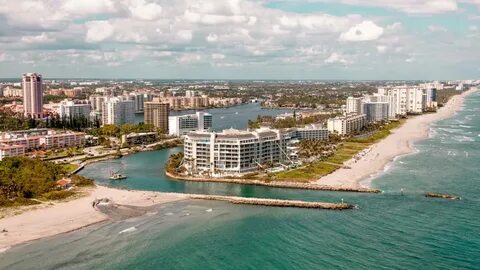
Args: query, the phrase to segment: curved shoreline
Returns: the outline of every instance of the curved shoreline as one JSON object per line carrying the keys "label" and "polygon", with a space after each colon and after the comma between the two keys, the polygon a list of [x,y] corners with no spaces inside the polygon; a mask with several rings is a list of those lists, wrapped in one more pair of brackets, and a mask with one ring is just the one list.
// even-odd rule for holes
{"label": "curved shoreline", "polygon": [[[409,119],[400,127],[392,131],[392,134],[379,142],[371,146],[371,151],[355,163],[349,160],[351,169],[340,168],[330,174],[318,179],[315,183],[323,185],[336,186],[361,187],[370,187],[372,181],[383,173],[386,167],[395,162],[395,160],[402,156],[414,153],[416,148],[414,144],[419,141],[428,138],[431,125],[436,122],[453,117],[456,112],[460,110],[464,102],[464,98],[478,91],[478,89],[471,89],[458,95],[453,96],[446,104],[435,113],[425,114],[413,117]],[[369,183],[361,183],[365,181]]]}
{"label": "curved shoreline", "polygon": [[171,173],[166,171],[165,174],[169,177],[174,179],[183,181],[200,182],[223,183],[246,185],[264,186],[268,187],[279,188],[300,189],[309,190],[328,191],[345,192],[377,193],[381,193],[381,190],[364,187],[335,186],[331,185],[322,185],[314,183],[285,182],[276,181],[266,182],[260,180],[252,179],[242,179],[220,178],[208,178],[192,177],[177,175]]}

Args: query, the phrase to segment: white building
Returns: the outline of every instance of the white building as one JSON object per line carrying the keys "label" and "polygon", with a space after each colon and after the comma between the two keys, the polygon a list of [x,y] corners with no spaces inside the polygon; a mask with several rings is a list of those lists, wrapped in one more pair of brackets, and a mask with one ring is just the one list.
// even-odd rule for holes
{"label": "white building", "polygon": [[194,114],[175,116],[168,116],[168,129],[170,135],[181,136],[191,131],[202,131],[211,129],[213,125],[212,115],[208,113],[201,112],[197,112]]}
{"label": "white building", "polygon": [[97,112],[101,112],[103,108],[103,104],[106,98],[103,96],[97,96],[93,95],[89,97],[89,100],[93,111]]}
{"label": "white building", "polygon": [[321,125],[310,124],[312,125],[306,125],[305,127],[301,128],[296,128],[295,135],[296,138],[300,140],[328,140],[329,138],[329,130]]}
{"label": "white building", "polygon": [[330,133],[336,133],[340,135],[344,135],[351,134],[355,132],[361,131],[366,124],[366,116],[363,114],[348,114],[346,115],[328,119],[327,124],[327,128]]}
{"label": "white building", "polygon": [[117,97],[109,99],[105,101],[103,105],[102,116],[102,121],[103,125],[107,124],[120,125],[127,123],[134,123],[135,112],[134,107],[135,109],[134,100],[123,100]]}
{"label": "white building", "polygon": [[366,101],[362,103],[362,112],[366,117],[367,124],[368,123],[373,122],[377,122],[388,121],[389,117],[389,104],[388,102]]}
{"label": "white building", "polygon": [[[38,149],[46,149],[63,148],[79,146],[83,146],[85,143],[85,133],[79,132],[73,132],[69,131],[65,132],[59,132],[54,130],[42,129],[32,129],[28,130],[14,131],[0,133],[0,145],[17,146],[23,147],[23,152],[32,151]],[[20,150],[11,148],[9,151],[22,151]]]}
{"label": "white building", "polygon": [[264,165],[288,160],[287,145],[291,138],[290,132],[284,133],[283,131],[271,129],[260,129],[253,131],[244,131],[232,129],[228,129],[219,133],[213,132],[191,132],[186,135],[184,145],[184,164],[188,171],[195,174],[206,174],[215,176],[228,175],[235,175],[256,170]]}
{"label": "white building", "polygon": [[346,108],[346,113],[355,113],[359,114],[361,113],[362,105],[362,98],[347,97]]}
{"label": "white building", "polygon": [[62,117],[84,117],[88,119],[90,116],[91,110],[91,106],[89,102],[87,101],[77,101],[77,102],[65,100],[60,103],[60,105],[58,108],[58,114]]}
{"label": "white building", "polygon": [[3,158],[7,157],[11,157],[23,155],[25,154],[25,147],[21,145],[12,145],[0,144],[0,162]]}
{"label": "white building", "polygon": [[407,86],[396,86],[398,87],[382,88],[378,88],[378,95],[383,96],[390,96],[392,100],[388,100],[392,105],[392,110],[394,107],[395,115],[407,115],[407,113],[422,113],[426,106],[426,96],[421,88],[417,87]]}

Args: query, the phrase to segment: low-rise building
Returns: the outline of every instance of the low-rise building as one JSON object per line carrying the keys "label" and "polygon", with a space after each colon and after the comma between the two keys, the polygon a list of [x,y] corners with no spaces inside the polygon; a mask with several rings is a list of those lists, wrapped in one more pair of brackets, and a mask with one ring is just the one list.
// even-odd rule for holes
{"label": "low-rise building", "polygon": [[134,133],[126,134],[122,135],[121,139],[121,143],[123,144],[134,145],[142,144],[151,143],[155,142],[158,136],[157,132],[145,132],[143,133]]}
{"label": "low-rise building", "polygon": [[295,133],[295,137],[300,140],[328,140],[329,138],[329,130],[322,125],[318,125],[312,124],[306,126],[302,128],[296,128]]}
{"label": "low-rise building", "polygon": [[0,142],[0,160],[7,157],[11,157],[23,155],[25,154],[25,147],[22,145],[13,145],[1,144]]}
{"label": "low-rise building", "polygon": [[79,132],[73,132],[69,131],[65,132],[58,132],[54,130],[40,129],[33,129],[31,130],[16,131],[0,133],[0,144],[12,146],[20,146],[24,148],[25,152],[27,152],[39,149],[51,149],[83,146],[85,143],[85,133]]}

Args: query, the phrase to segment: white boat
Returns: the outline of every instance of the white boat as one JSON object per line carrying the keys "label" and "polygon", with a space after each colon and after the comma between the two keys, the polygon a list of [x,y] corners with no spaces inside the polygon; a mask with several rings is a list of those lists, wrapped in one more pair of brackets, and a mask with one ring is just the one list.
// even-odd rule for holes
{"label": "white boat", "polygon": [[125,179],[128,177],[125,175],[123,175],[117,172],[113,173],[112,171],[109,178],[111,180],[120,180]]}

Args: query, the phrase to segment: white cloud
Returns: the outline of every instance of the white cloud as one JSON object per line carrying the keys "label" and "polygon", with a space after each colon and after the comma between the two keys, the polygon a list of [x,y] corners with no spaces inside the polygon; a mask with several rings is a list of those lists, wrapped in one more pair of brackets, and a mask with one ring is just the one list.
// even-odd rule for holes
{"label": "white cloud", "polygon": [[159,4],[151,2],[152,3],[148,3],[144,0],[134,0],[130,2],[129,9],[133,17],[142,20],[154,20],[159,18],[162,12],[162,8]]}
{"label": "white cloud", "polygon": [[377,51],[380,53],[385,53],[387,51],[388,47],[384,45],[380,45],[376,46]]}
{"label": "white cloud", "polygon": [[55,42],[55,39],[48,37],[49,36],[45,33],[41,33],[40,35],[30,36],[23,36],[21,39],[21,41],[25,43],[32,44],[48,43]]}
{"label": "white cloud", "polygon": [[189,64],[201,61],[203,57],[202,56],[202,55],[194,53],[186,53],[177,58],[177,62],[181,64]]}
{"label": "white cloud", "polygon": [[470,27],[469,25],[469,30],[472,31],[477,31],[478,29],[479,28],[475,25],[471,25]]}
{"label": "white cloud", "polygon": [[334,52],[329,56],[329,57],[324,60],[324,63],[329,64],[333,64],[337,63],[346,64],[350,63],[348,57],[340,53]]}
{"label": "white cloud", "polygon": [[98,42],[102,41],[112,36],[114,32],[114,28],[112,24],[111,24],[107,21],[91,21],[86,23],[87,30],[86,37],[86,41],[91,43]]}
{"label": "white cloud", "polygon": [[191,30],[181,30],[177,32],[177,37],[182,41],[188,42],[192,40],[193,34]]}
{"label": "white cloud", "polygon": [[401,11],[406,13],[413,14],[434,14],[458,11],[458,2],[473,2],[478,0],[334,0],[318,0],[315,2],[333,2],[347,4],[357,6],[367,6],[382,7]]}
{"label": "white cloud", "polygon": [[211,58],[215,60],[220,60],[225,59],[225,55],[223,54],[215,53],[211,55]]}
{"label": "white cloud", "polygon": [[219,36],[214,33],[209,33],[207,37],[206,38],[207,41],[209,42],[213,42],[217,41],[218,37]]}
{"label": "white cloud", "polygon": [[443,27],[435,25],[431,25],[426,28],[431,32],[447,32],[447,29]]}
{"label": "white cloud", "polygon": [[379,38],[384,32],[383,28],[377,25],[371,21],[364,21],[352,27],[347,31],[341,34],[339,40],[344,41],[354,41],[352,42],[361,41],[366,41],[375,40]]}
{"label": "white cloud", "polygon": [[112,13],[116,11],[116,5],[110,0],[67,0],[60,9],[65,11],[71,15],[79,15],[83,17],[96,14],[103,14]]}

